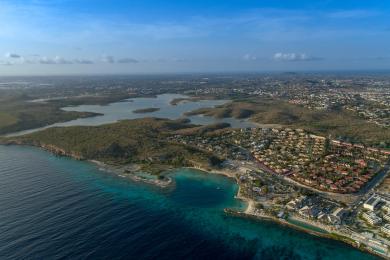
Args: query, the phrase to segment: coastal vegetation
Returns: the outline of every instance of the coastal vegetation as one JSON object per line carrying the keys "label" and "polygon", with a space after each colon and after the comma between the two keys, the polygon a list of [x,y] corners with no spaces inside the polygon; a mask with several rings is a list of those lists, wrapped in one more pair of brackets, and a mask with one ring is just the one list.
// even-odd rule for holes
{"label": "coastal vegetation", "polygon": [[34,128],[40,127],[59,122],[69,121],[70,120],[98,115],[97,113],[66,111],[61,110],[62,104],[51,102],[29,102],[28,96],[15,93],[11,95],[0,96],[0,134],[4,134]]}
{"label": "coastal vegetation", "polygon": [[2,143],[15,143],[32,145],[40,147],[61,155],[68,155],[78,159],[97,160],[108,164],[115,165],[138,164],[144,170],[150,173],[158,174],[167,169],[179,167],[183,167],[199,165],[206,167],[215,165],[222,160],[213,154],[188,146],[168,141],[167,137],[174,135],[179,131],[194,131],[207,132],[209,128],[212,130],[224,127],[227,125],[200,127],[188,124],[188,120],[173,120],[150,118],[127,120],[112,124],[97,126],[77,126],[62,128],[51,128],[38,132],[23,136],[4,139]]}
{"label": "coastal vegetation", "polygon": [[6,127],[10,125],[16,124],[17,122],[17,118],[7,113],[1,112],[0,113],[0,128]]}

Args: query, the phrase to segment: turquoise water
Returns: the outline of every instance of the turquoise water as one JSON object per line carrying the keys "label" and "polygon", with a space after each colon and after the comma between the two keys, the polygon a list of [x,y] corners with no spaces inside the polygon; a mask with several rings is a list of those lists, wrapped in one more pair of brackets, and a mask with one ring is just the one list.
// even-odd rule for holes
{"label": "turquoise water", "polygon": [[246,206],[234,198],[238,188],[234,181],[226,177],[185,169],[178,170],[172,174],[176,185],[168,190],[129,181],[101,171],[92,164],[54,156],[48,153],[35,148],[12,146],[0,146],[0,259],[57,259],[61,258],[118,259],[294,259],[374,259],[374,257],[361,252],[342,243],[316,237],[268,222],[263,222],[228,216],[222,210],[227,207],[240,208]]}
{"label": "turquoise water", "polygon": [[329,233],[329,232],[325,230],[309,224],[299,221],[298,221],[294,219],[287,219],[288,222],[297,226],[313,231],[320,233],[326,234]]}
{"label": "turquoise water", "polygon": [[[67,107],[62,109],[68,111],[87,112],[91,112],[103,114],[102,116],[91,117],[87,118],[82,118],[62,123],[53,124],[45,127],[19,132],[15,135],[25,134],[55,126],[62,127],[80,125],[86,125],[93,126],[116,122],[120,120],[141,118],[148,117],[153,117],[173,119],[183,118],[185,112],[189,112],[201,108],[210,108],[227,103],[229,100],[203,100],[195,102],[181,102],[177,105],[173,106],[169,102],[176,98],[184,98],[188,96],[177,94],[163,94],[156,97],[144,98],[135,98],[109,104],[104,106],[98,105],[82,105],[74,107]],[[219,119],[207,116],[197,115],[195,116],[188,116],[192,123],[202,125],[225,122],[231,124],[232,127],[252,127],[255,125],[246,120],[242,120],[231,118],[227,118]],[[160,110],[150,113],[133,113],[134,110],[149,108],[160,108]]]}

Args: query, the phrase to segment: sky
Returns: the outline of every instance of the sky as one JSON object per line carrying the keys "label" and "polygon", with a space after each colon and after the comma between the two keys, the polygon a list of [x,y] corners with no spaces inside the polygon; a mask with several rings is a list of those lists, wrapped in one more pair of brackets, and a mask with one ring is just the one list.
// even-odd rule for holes
{"label": "sky", "polygon": [[146,0],[0,0],[0,75],[126,74],[206,72],[253,72],[288,71],[390,70],[390,1],[384,0],[359,1],[301,0]]}

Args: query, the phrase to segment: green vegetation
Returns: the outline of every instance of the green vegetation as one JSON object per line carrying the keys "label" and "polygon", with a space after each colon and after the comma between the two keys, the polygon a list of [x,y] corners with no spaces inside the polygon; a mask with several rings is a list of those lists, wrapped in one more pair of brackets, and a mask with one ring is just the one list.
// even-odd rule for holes
{"label": "green vegetation", "polygon": [[249,98],[232,101],[233,102],[214,108],[210,108],[200,109],[187,113],[187,115],[202,114],[219,118],[224,117],[246,118],[249,117],[251,121],[263,124],[277,124],[293,128],[301,128],[316,134],[327,136],[350,142],[359,142],[374,146],[380,146],[384,148],[390,148],[390,132],[383,128],[358,117],[356,114],[343,110],[325,110],[321,111],[315,110],[310,110],[299,105],[291,104],[285,101],[268,98]]}
{"label": "green vegetation", "polygon": [[201,100],[214,99],[217,97],[209,96],[201,95],[203,96],[197,96],[181,98],[176,98],[170,101],[170,105],[176,106],[182,102],[190,101],[191,102],[196,102]]}
{"label": "green vegetation", "polygon": [[224,118],[231,117],[239,119],[249,118],[251,116],[255,113],[256,109],[253,105],[248,103],[242,102],[233,102],[231,103],[213,108],[202,108],[192,111],[185,113],[188,116],[197,115],[202,114],[208,116],[212,116],[218,118]]}
{"label": "green vegetation", "polygon": [[198,150],[192,147],[167,141],[167,137],[176,134],[176,131],[194,128],[184,120],[179,120],[173,121],[165,119],[147,118],[141,119],[122,121],[117,123],[98,126],[80,126],[61,128],[52,128],[42,131],[19,137],[10,138],[5,141],[12,143],[14,142],[43,147],[59,154],[65,154],[84,159],[92,159],[102,161],[109,164],[122,164],[135,163],[140,165],[142,170],[157,174],[172,167],[178,167],[199,165],[213,166],[221,161],[221,159],[203,151]]}
{"label": "green vegetation", "polygon": [[13,93],[8,95],[0,96],[0,135],[12,132],[22,131],[27,129],[36,128],[52,124],[58,122],[63,122],[79,118],[94,116],[98,114],[86,112],[70,112],[61,110],[62,104],[51,102],[44,103],[38,102],[29,102],[29,97],[20,93]]}
{"label": "green vegetation", "polygon": [[230,124],[228,123],[216,123],[216,124],[204,126],[196,126],[194,127],[181,129],[176,131],[177,134],[184,135],[203,135],[208,133],[213,134],[218,134],[220,129],[221,130],[230,127]]}
{"label": "green vegetation", "polygon": [[9,114],[2,112],[0,112],[0,128],[6,127],[17,123],[17,118]]}

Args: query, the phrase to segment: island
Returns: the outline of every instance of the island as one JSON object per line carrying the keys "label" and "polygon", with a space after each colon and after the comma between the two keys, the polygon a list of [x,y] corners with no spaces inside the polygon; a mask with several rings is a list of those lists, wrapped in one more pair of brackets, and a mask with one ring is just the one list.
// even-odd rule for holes
{"label": "island", "polygon": [[170,105],[175,106],[176,106],[182,103],[187,102],[197,102],[202,100],[206,100],[215,99],[215,97],[211,96],[203,95],[201,96],[190,96],[186,97],[174,98],[174,99],[170,101]]}
{"label": "island", "polygon": [[133,113],[137,113],[141,114],[146,113],[150,113],[155,112],[160,110],[160,108],[145,108],[143,109],[139,109],[133,110]]}

